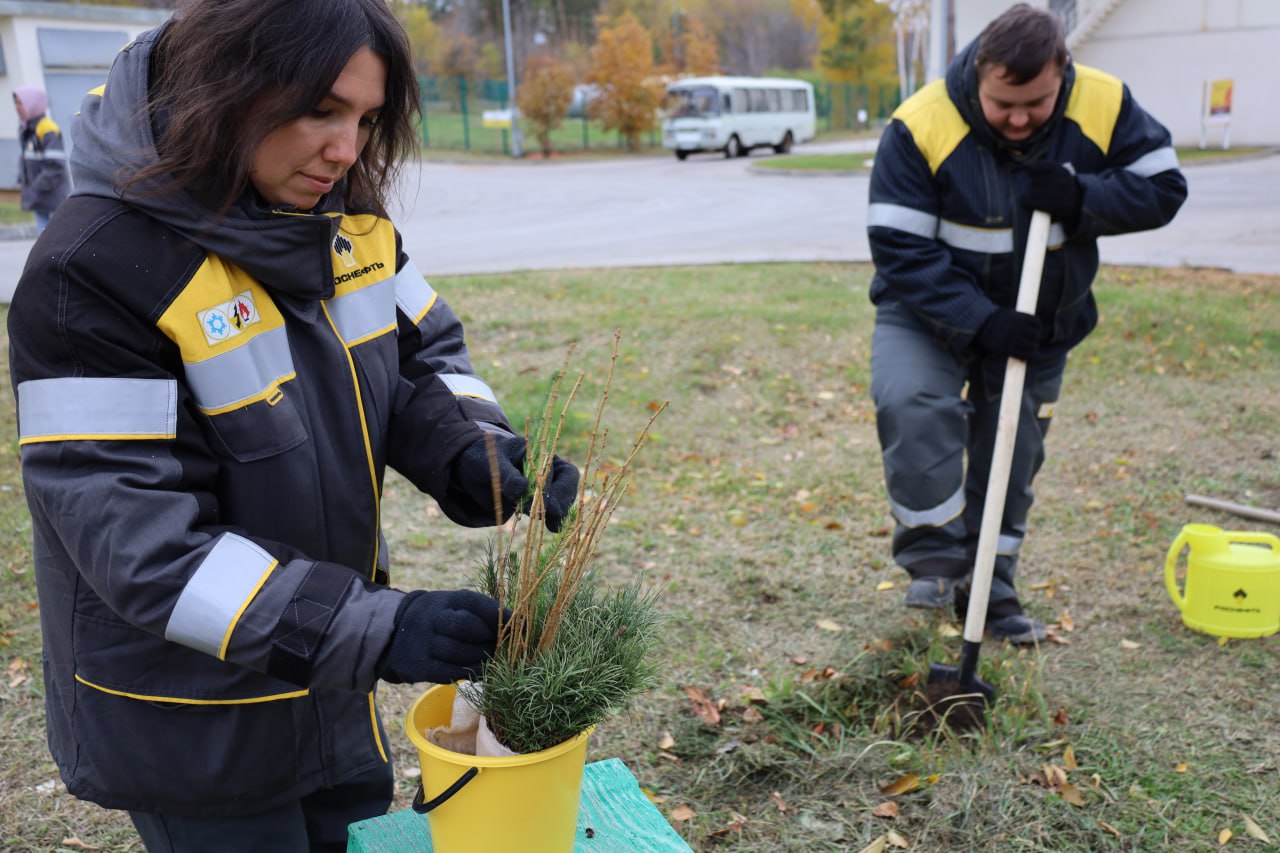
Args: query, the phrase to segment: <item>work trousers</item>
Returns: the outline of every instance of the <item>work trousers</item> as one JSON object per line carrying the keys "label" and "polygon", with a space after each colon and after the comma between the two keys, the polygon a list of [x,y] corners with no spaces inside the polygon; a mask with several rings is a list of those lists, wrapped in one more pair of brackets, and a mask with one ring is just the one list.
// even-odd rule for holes
{"label": "work trousers", "polygon": [[[904,308],[891,302],[878,307],[871,355],[872,391],[890,506],[896,523],[892,543],[894,560],[913,577],[963,578],[973,570],[997,427],[1004,361],[994,365],[979,358],[962,362],[940,343]],[[1045,458],[1044,444],[1066,363],[1066,354],[1028,364],[1007,493],[1002,517],[989,604],[990,616],[1001,617],[1021,612],[1014,585],[1019,550],[1025,537],[1028,514],[1033,502],[1032,483]]]}
{"label": "work trousers", "polygon": [[336,785],[267,811],[242,817],[197,818],[131,811],[130,816],[149,853],[321,853],[343,853],[347,848],[348,824],[385,814],[392,803],[394,782],[389,762]]}

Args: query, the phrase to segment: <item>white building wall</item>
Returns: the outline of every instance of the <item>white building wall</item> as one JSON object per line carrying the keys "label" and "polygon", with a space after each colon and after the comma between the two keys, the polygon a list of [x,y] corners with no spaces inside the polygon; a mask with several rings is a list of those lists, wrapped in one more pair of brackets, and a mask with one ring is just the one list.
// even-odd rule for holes
{"label": "white building wall", "polygon": [[[1141,105],[1169,128],[1176,145],[1190,147],[1199,144],[1205,81],[1228,78],[1234,80],[1230,141],[1232,146],[1280,145],[1280,112],[1271,93],[1280,85],[1280,0],[1077,0],[1077,22],[1085,22],[1098,10],[1107,13],[1085,41],[1072,49],[1075,61],[1112,73],[1126,82]],[[934,4],[953,3],[957,51],[977,37],[988,22],[1011,6],[1013,0],[933,0]],[[1208,145],[1222,144],[1222,127],[1209,128]],[[1034,7],[1049,8],[1049,0],[1028,0]]]}

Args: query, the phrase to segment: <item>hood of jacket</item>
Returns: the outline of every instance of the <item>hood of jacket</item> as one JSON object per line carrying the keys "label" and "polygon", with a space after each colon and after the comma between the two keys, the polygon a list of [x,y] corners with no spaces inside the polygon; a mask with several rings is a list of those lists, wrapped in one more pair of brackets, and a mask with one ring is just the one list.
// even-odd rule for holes
{"label": "hood of jacket", "polygon": [[1056,128],[1062,120],[1075,79],[1074,65],[1069,58],[1063,74],[1063,81],[1051,117],[1025,140],[1011,141],[1000,135],[986,120],[979,100],[976,61],[979,39],[974,39],[956,56],[948,67],[945,79],[948,94],[971,129],[984,144],[1006,152],[1016,159],[1029,162],[1039,160],[1045,153],[1054,137]]}
{"label": "hood of jacket", "polygon": [[341,183],[312,212],[262,207],[255,193],[248,189],[226,213],[217,214],[186,189],[156,193],[160,180],[140,181],[124,189],[129,174],[158,160],[148,93],[152,51],[165,29],[164,25],[140,35],[116,57],[103,88],[86,96],[78,116],[71,123],[70,134],[73,145],[69,160],[76,195],[92,195],[119,199],[162,222],[208,252],[235,263],[269,288],[298,299],[329,298],[334,293],[331,243],[336,237],[340,217],[326,211],[340,211]]}
{"label": "hood of jacket", "polygon": [[23,123],[27,126],[33,127],[38,119],[47,112],[48,102],[47,95],[44,90],[36,86],[25,85],[14,88],[14,98],[22,106],[24,113],[27,117]]}

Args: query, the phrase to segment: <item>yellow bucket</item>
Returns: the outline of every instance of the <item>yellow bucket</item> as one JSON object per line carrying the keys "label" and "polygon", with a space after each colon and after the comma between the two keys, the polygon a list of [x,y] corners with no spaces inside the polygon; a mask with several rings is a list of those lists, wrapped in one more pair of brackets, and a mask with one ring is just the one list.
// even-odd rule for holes
{"label": "yellow bucket", "polygon": [[587,742],[591,730],[541,752],[508,757],[484,757],[452,752],[427,741],[424,733],[431,728],[450,724],[456,688],[452,685],[436,685],[417,698],[406,716],[406,732],[418,750],[423,781],[413,804],[416,812],[427,814],[435,853],[494,853],[498,851],[521,851],[525,853],[571,853],[574,847]]}

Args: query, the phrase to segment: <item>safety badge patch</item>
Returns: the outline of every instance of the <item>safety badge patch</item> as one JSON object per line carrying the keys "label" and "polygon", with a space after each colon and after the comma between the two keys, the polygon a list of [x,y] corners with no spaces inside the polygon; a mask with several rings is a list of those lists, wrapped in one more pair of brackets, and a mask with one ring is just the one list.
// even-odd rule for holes
{"label": "safety badge patch", "polygon": [[253,296],[246,290],[227,302],[200,311],[197,315],[208,345],[214,346],[236,336],[250,326],[259,322],[260,318]]}

